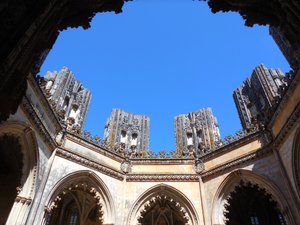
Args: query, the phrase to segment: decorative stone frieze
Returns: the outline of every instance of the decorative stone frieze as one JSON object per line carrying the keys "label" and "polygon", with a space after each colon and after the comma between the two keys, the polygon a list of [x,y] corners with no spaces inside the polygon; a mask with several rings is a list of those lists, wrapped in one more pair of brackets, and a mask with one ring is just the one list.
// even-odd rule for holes
{"label": "decorative stone frieze", "polygon": [[101,172],[107,175],[115,178],[119,180],[123,180],[124,178],[123,174],[115,170],[99,164],[91,160],[65,150],[59,148],[58,150],[57,148],[57,155],[69,160],[80,164],[96,170],[97,171]]}
{"label": "decorative stone frieze", "polygon": [[276,138],[273,144],[275,148],[278,148],[286,137],[291,129],[292,129],[298,120],[299,120],[300,116],[300,104],[299,102],[292,114],[289,118],[287,122],[286,122],[284,126],[281,130],[279,134]]}
{"label": "decorative stone frieze", "polygon": [[199,182],[199,177],[198,175],[188,174],[128,174],[126,177],[126,181],[131,182],[163,182],[161,181],[168,182]]}
{"label": "decorative stone frieze", "polygon": [[229,170],[231,170],[236,167],[243,164],[248,163],[254,160],[260,159],[269,154],[272,154],[272,149],[270,146],[263,149],[261,149],[253,153],[249,154],[245,156],[229,162],[218,166],[217,167],[210,170],[204,171],[201,175],[201,176],[203,180],[211,178],[211,177],[219,175],[224,173]]}
{"label": "decorative stone frieze", "polygon": [[37,129],[45,142],[53,149],[56,147],[55,137],[52,137],[46,126],[33,106],[30,101],[27,97],[24,97],[22,101],[21,107],[28,116],[28,117],[33,125],[34,124]]}
{"label": "decorative stone frieze", "polygon": [[192,112],[185,115],[180,115],[175,117],[174,121],[175,125],[176,147],[176,151],[177,155],[185,157],[196,157],[210,149],[216,149],[219,145],[220,137],[219,126],[216,118],[213,114],[211,108],[205,108],[198,111]]}

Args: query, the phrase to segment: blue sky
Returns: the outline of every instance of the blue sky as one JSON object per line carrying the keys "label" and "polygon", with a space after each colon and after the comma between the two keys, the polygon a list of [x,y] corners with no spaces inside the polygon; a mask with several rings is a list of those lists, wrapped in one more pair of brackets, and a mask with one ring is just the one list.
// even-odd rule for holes
{"label": "blue sky", "polygon": [[175,146],[174,126],[173,122],[176,115],[183,114],[205,107],[211,107],[218,120],[222,137],[232,133],[241,128],[241,126],[231,93],[250,75],[254,67],[261,63],[271,68],[280,68],[285,72],[290,70],[289,66],[269,34],[267,27],[257,26],[251,28],[245,27],[242,18],[236,13],[224,13],[212,14],[209,9],[206,2],[187,0],[136,0],[125,3],[122,14],[106,13],[97,14],[92,22],[92,26],[89,30],[77,29],[69,29],[62,32],[42,67],[40,74],[43,75],[48,71],[60,70],[63,66],[69,67],[75,75],[92,93],[92,99],[85,128],[95,135],[103,136],[105,122],[111,112],[112,108],[120,108],[126,111],[138,114],[144,114],[150,117],[150,149],[157,150],[174,150]]}

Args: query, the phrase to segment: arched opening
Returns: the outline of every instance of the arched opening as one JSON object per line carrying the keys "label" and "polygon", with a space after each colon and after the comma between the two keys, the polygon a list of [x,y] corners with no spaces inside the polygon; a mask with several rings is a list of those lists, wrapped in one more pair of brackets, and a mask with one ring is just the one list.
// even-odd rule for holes
{"label": "arched opening", "polygon": [[115,213],[112,198],[107,188],[97,175],[89,171],[80,171],[71,174],[64,178],[53,188],[53,192],[49,196],[48,203],[46,207],[43,224],[46,225],[91,225],[114,224],[115,220],[114,217]]}
{"label": "arched opening", "polygon": [[241,181],[230,194],[225,205],[224,215],[226,219],[226,225],[237,225],[241,224],[246,225],[287,225],[287,223],[283,215],[280,211],[277,206],[277,202],[273,200],[271,195],[257,185],[250,182],[245,183],[244,181]]}
{"label": "arched opening", "polygon": [[0,224],[5,224],[11,209],[14,203],[14,201],[17,196],[18,192],[18,188],[21,184],[22,173],[23,163],[23,156],[20,144],[18,140],[19,139],[14,136],[9,135],[5,135],[0,138],[0,179],[2,184],[0,186],[0,200],[1,198],[0,205]]}
{"label": "arched opening", "polygon": [[264,177],[247,170],[236,170],[228,175],[222,182],[215,195],[212,206],[212,213],[211,222],[212,224],[229,225],[235,224],[256,225],[274,224],[275,225],[296,224],[292,216],[291,207],[285,198],[283,194],[273,182]]}
{"label": "arched opening", "polygon": [[0,124],[0,177],[1,181],[0,194],[0,224],[20,224],[24,223],[28,215],[32,200],[34,197],[36,188],[37,170],[37,161],[38,155],[36,141],[33,130],[24,124],[13,122],[8,122]]}
{"label": "arched opening", "polygon": [[144,192],[135,202],[129,214],[128,218],[127,225],[134,225],[138,224],[143,225],[183,225],[188,224],[190,225],[199,224],[199,220],[197,212],[194,207],[192,203],[185,195],[178,190],[168,185],[162,184],[153,187]]}
{"label": "arched opening", "polygon": [[103,225],[103,216],[102,205],[100,201],[100,195],[91,187],[86,183],[81,183],[67,188],[61,194],[57,196],[55,200],[52,204],[52,208],[48,213],[46,220],[46,225]]}
{"label": "arched opening", "polygon": [[180,204],[172,199],[164,195],[159,195],[157,196],[152,198],[147,206],[143,212],[142,210],[140,217],[137,221],[142,225],[183,225],[188,223],[188,219],[186,213],[182,208]]}

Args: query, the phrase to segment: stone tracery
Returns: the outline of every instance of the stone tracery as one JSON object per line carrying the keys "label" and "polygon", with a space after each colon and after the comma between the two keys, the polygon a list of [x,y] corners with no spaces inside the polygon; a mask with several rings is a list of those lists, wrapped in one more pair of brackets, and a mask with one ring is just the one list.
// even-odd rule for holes
{"label": "stone tracery", "polygon": [[103,224],[103,215],[104,213],[102,209],[103,205],[100,193],[95,188],[90,186],[86,183],[82,182],[84,183],[74,184],[62,190],[62,192],[54,198],[54,200],[50,203],[49,207],[45,209],[47,214],[46,225],[55,224],[63,224],[69,221],[69,215],[64,212],[66,211],[65,207],[69,207],[71,203],[72,209],[76,209],[78,212],[75,219],[77,224]]}
{"label": "stone tracery", "polygon": [[153,197],[148,201],[144,204],[143,208],[140,213],[140,217],[138,219],[139,223],[143,225],[149,224],[153,225],[160,224],[171,224],[169,225],[178,224],[188,224],[189,220],[190,220],[188,215],[184,207],[182,207],[180,203],[176,201],[172,198],[163,194],[158,194],[157,196]]}

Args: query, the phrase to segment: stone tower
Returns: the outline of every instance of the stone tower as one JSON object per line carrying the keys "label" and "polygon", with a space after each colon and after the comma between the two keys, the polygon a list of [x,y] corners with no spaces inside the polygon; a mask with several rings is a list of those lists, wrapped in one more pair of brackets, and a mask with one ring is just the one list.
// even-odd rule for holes
{"label": "stone tower", "polygon": [[111,114],[107,122],[105,127],[104,140],[105,145],[110,149],[132,157],[136,156],[140,156],[149,150],[149,139],[150,121],[149,117],[142,115],[134,115],[136,114],[126,112],[120,109],[113,109]]}
{"label": "stone tower", "polygon": [[61,120],[66,124],[68,129],[79,132],[84,125],[85,120],[87,115],[88,108],[91,100],[91,94],[89,90],[83,87],[83,85],[77,80],[75,78],[72,72],[68,68],[64,67],[58,72],[48,72],[44,77],[45,83],[43,87],[46,93],[48,99],[53,108],[58,114]]}
{"label": "stone tower", "polygon": [[242,125],[244,129],[248,129],[255,124],[260,123],[264,124],[265,121],[272,110],[276,105],[286,85],[283,74],[280,69],[268,69],[263,65],[261,64],[254,69],[251,76],[244,81],[242,85],[235,90],[233,94],[234,99]]}
{"label": "stone tower", "polygon": [[175,124],[176,147],[176,151],[178,155],[188,156],[194,154],[198,151],[201,155],[207,150],[216,147],[220,139],[220,135],[219,128],[216,117],[213,114],[211,108],[204,108],[197,111],[182,115],[176,116],[174,120]]}

